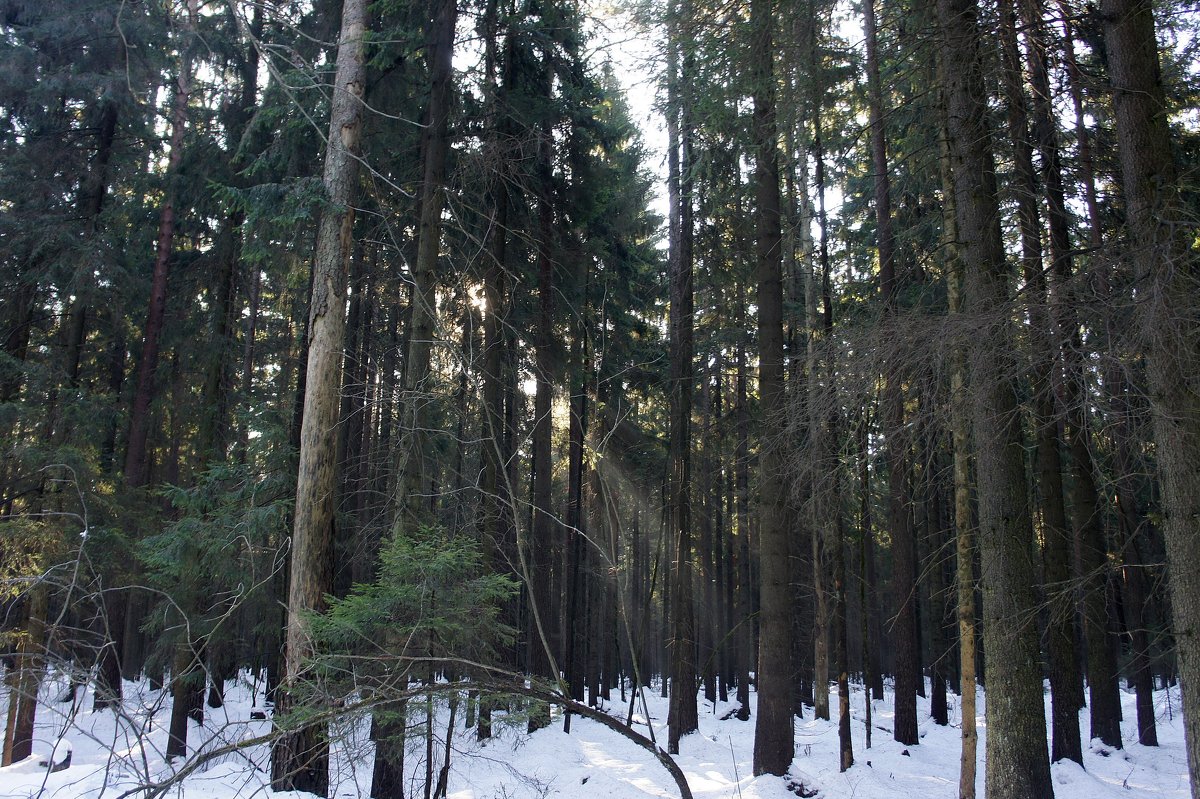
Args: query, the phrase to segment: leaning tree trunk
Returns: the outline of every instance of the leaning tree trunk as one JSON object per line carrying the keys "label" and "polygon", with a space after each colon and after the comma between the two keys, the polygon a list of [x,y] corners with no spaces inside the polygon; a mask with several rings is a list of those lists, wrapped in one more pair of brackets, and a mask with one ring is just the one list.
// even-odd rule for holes
{"label": "leaning tree trunk", "polygon": [[1142,286],[1138,297],[1140,332],[1144,336],[1163,519],[1179,671],[1183,687],[1184,728],[1192,795],[1200,797],[1200,569],[1200,538],[1194,529],[1200,510],[1200,400],[1193,383],[1200,369],[1196,332],[1199,328],[1197,294],[1198,263],[1192,247],[1193,229],[1179,223],[1178,186],[1157,49],[1152,6],[1148,0],[1106,0],[1100,5],[1114,106],[1127,222],[1133,235],[1130,255]]}
{"label": "leaning tree trunk", "polygon": [[960,254],[966,280],[964,300],[977,326],[969,357],[978,482],[981,570],[984,599],[984,640],[988,658],[988,721],[986,788],[989,799],[1048,799],[1053,796],[1046,742],[1036,622],[1032,528],[1025,489],[1024,450],[1017,401],[1013,327],[1008,306],[1006,262],[1001,234],[995,167],[986,120],[987,90],[976,6],[973,0],[935,0],[941,31],[949,146]]}
{"label": "leaning tree trunk", "polygon": [[[309,318],[307,367],[291,557],[285,661],[284,711],[299,683],[308,678],[307,661],[312,653],[307,614],[324,609],[326,596],[332,589],[332,530],[335,494],[340,377],[344,342],[347,269],[351,251],[363,110],[361,99],[365,83],[364,41],[367,0],[343,0],[343,12],[332,98],[330,126],[323,177],[329,203],[319,226]],[[325,730],[313,725],[290,731],[274,746],[271,783],[276,790],[300,790],[324,795],[328,787],[328,743]]]}

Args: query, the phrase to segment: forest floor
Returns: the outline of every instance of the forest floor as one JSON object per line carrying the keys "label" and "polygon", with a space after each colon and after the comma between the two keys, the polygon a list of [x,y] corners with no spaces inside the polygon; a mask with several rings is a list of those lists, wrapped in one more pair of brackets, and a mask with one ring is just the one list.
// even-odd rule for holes
{"label": "forest floor", "polygon": [[[957,795],[960,736],[957,698],[951,695],[951,725],[936,726],[929,717],[927,700],[919,699],[920,746],[905,747],[891,740],[891,701],[873,703],[872,749],[865,749],[862,687],[855,686],[852,695],[855,766],[839,774],[837,724],[807,717],[796,721],[796,758],[789,778],[752,776],[753,722],[724,717],[737,707],[731,703],[700,704],[700,731],[683,739],[678,760],[696,799],[785,799],[799,795],[836,799],[954,799]],[[90,712],[91,696],[81,691],[75,705],[55,701],[65,692],[61,678],[43,682],[33,757],[0,770],[0,797],[118,798],[147,796],[136,787],[166,780],[189,761],[169,765],[163,757],[170,714],[169,692],[151,690],[147,683],[125,683],[124,712]],[[496,725],[496,737],[482,745],[463,726],[463,707],[459,705],[451,758],[448,799],[505,799],[553,797],[601,797],[611,799],[678,796],[673,780],[646,750],[596,723],[575,716],[569,736],[556,709],[552,727],[527,736],[523,724]],[[1188,797],[1188,778],[1177,689],[1157,693],[1159,748],[1142,747],[1135,742],[1133,693],[1123,694],[1125,750],[1112,751],[1096,742],[1084,752],[1084,768],[1066,761],[1052,767],[1057,799],[1114,799],[1118,797]],[[162,795],[190,799],[234,799],[269,796],[269,747],[261,744],[213,759]],[[268,733],[269,722],[251,720],[253,685],[244,678],[228,685],[225,706],[207,710],[204,726],[189,722],[189,755]],[[352,798],[367,795],[373,758],[367,718],[349,718],[336,729],[330,796]],[[423,725],[411,734],[406,764],[412,778],[406,797],[424,796],[426,739]],[[666,700],[647,690],[646,699],[657,740],[666,742]],[[434,769],[440,766],[448,717],[444,698],[434,708]],[[987,735],[980,692],[979,796],[983,799],[984,755]],[[53,752],[57,763],[71,750],[70,767],[52,774],[38,764]],[[607,710],[623,719],[627,710],[615,691]],[[635,727],[645,734],[645,715],[635,713]],[[300,799],[308,794],[275,794],[280,799]],[[1080,725],[1088,730],[1087,710],[1083,710]]]}

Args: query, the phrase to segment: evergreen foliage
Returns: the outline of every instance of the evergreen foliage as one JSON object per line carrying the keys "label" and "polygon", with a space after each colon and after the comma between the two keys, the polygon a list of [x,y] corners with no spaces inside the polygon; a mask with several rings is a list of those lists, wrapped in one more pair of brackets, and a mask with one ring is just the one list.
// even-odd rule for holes
{"label": "evergreen foliage", "polygon": [[[265,675],[283,733],[274,784],[321,790],[328,727],[347,706],[372,713],[381,798],[405,777],[400,729],[478,687],[510,685],[464,704],[483,741],[508,708],[565,696],[596,707],[628,687],[737,699],[748,720],[751,687],[760,692],[758,772],[786,772],[794,714],[829,715],[836,681],[847,769],[850,682],[898,685],[896,739],[919,746],[914,693],[930,689],[937,721],[975,678],[1008,697],[989,704],[989,796],[1049,794],[1036,697],[1048,676],[1057,720],[1051,757],[1080,760],[1086,748],[1068,719],[1087,702],[1093,735],[1121,747],[1120,679],[1139,695],[1138,740],[1153,744],[1155,682],[1200,683],[1192,639],[1195,476],[1196,233],[1200,22],[1180,3],[962,0],[750,0],[740,3],[639,3],[605,20],[595,8],[550,0],[229,2],[96,0],[0,0],[0,639],[10,691],[6,759],[32,740],[31,702],[47,663],[97,684],[97,707],[118,707],[123,675],[173,686],[172,756],[187,757],[187,723],[240,667]],[[654,46],[647,81],[633,88],[611,42],[623,25]],[[670,749],[687,749],[692,703],[674,702]],[[1185,689],[1193,769],[1200,751],[1195,689]],[[627,92],[658,92],[650,131]],[[530,730],[550,721],[546,703],[528,712]],[[362,20],[361,34],[339,41],[344,20]],[[964,753],[963,799],[975,783]]]}

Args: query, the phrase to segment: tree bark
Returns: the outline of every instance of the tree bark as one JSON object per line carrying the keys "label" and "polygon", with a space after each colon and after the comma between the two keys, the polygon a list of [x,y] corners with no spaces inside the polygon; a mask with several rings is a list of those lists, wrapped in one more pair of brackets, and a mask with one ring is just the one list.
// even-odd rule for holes
{"label": "tree bark", "polygon": [[668,753],[678,754],[681,737],[697,730],[696,638],[693,587],[691,451],[691,416],[694,378],[693,331],[693,224],[690,114],[687,109],[688,58],[684,58],[682,74],[680,70],[679,5],[674,6],[672,16],[673,30],[668,55],[668,105],[667,109],[669,190],[672,220],[669,259],[670,286],[669,339],[670,359],[669,514],[673,556],[670,581],[672,596],[670,667],[671,690],[668,721]]}
{"label": "tree bark", "polygon": [[1200,569],[1200,538],[1194,525],[1200,510],[1200,397],[1195,393],[1194,380],[1200,369],[1195,331],[1200,330],[1196,299],[1197,259],[1192,249],[1192,230],[1180,224],[1179,189],[1158,55],[1152,6],[1147,0],[1106,0],[1100,5],[1113,99],[1127,223],[1132,234],[1130,255],[1139,280],[1137,313],[1147,349],[1146,357],[1173,614],[1172,624],[1183,691],[1184,730],[1192,795],[1200,797]]}
{"label": "tree bark", "polygon": [[[323,179],[330,206],[322,216],[318,233],[313,286],[309,313],[308,352],[288,598],[284,709],[291,701],[291,693],[304,681],[312,644],[304,615],[324,608],[326,595],[332,588],[332,530],[335,494],[340,376],[344,343],[347,270],[351,252],[363,111],[361,99],[365,83],[364,38],[366,27],[366,0],[344,0]],[[298,790],[324,794],[328,787],[328,743],[324,729],[310,726],[288,733],[274,747],[271,785],[277,790]]]}
{"label": "tree bark", "polygon": [[1131,651],[1129,663],[1130,680],[1137,692],[1136,706],[1138,739],[1143,746],[1158,746],[1148,634],[1146,630],[1145,609],[1148,598],[1140,540],[1149,533],[1149,521],[1139,503],[1141,465],[1135,462],[1133,420],[1137,411],[1146,412],[1143,406],[1134,411],[1130,388],[1118,365],[1110,362],[1104,373],[1104,382],[1112,423],[1113,466],[1124,586],[1122,592],[1125,623]]}
{"label": "tree bark", "polygon": [[9,712],[0,761],[0,766],[7,766],[29,757],[32,753],[38,692],[45,669],[46,624],[49,605],[48,586],[39,580],[29,590],[27,600],[29,604],[24,634],[20,640],[9,676]]}
{"label": "tree bark", "polygon": [[[818,82],[814,80],[812,102],[814,173],[817,202],[816,218],[821,235],[818,253],[820,276],[814,275],[810,258],[805,272],[806,320],[809,331],[807,356],[808,386],[807,396],[809,433],[813,444],[813,457],[821,466],[820,472],[836,473],[837,420],[835,378],[831,351],[832,312],[829,291],[830,263],[828,243],[828,227],[825,200],[825,174],[821,101]],[[812,698],[815,718],[830,720],[829,691],[831,593],[826,586],[826,571],[831,564],[827,555],[836,537],[840,514],[837,502],[837,486],[814,473],[808,488],[814,509],[812,516],[815,522],[810,532],[812,591],[815,612],[812,627]],[[818,68],[815,28],[810,34],[812,45],[810,63],[815,74]],[[797,671],[807,678],[806,670],[798,665]]]}
{"label": "tree bark", "polygon": [[[750,460],[749,450],[750,424],[747,396],[747,363],[745,343],[739,340],[736,351],[734,412],[736,442],[734,452],[734,500],[737,537],[736,551],[737,589],[738,651],[737,700],[739,704],[737,716],[741,721],[748,721],[751,715],[749,697],[750,673],[755,663],[752,562],[749,484]],[[743,289],[739,285],[735,302],[740,318],[743,314]],[[744,319],[740,319],[739,329],[744,329]]]}
{"label": "tree bark", "polygon": [[755,774],[785,774],[793,758],[793,733],[791,691],[791,620],[788,529],[784,512],[786,489],[783,443],[768,432],[781,427],[786,409],[782,315],[782,285],[780,197],[775,104],[771,0],[751,0],[752,51],[750,69],[754,94],[755,187],[757,231],[755,245],[759,339],[760,447],[759,522],[760,571],[760,632],[758,679],[759,700],[752,768]]}
{"label": "tree bark", "polygon": [[[907,510],[906,444],[902,432],[904,428],[903,391],[896,357],[890,357],[884,382],[882,403],[885,440],[884,467],[888,477],[888,526],[892,542],[893,564],[893,592],[898,607],[890,624],[895,654],[895,708],[893,734],[895,740],[906,745],[918,744],[916,697],[920,681],[918,649],[920,641],[916,618],[917,582],[913,532]],[[880,261],[880,292],[883,303],[883,319],[885,325],[896,315],[898,286],[895,264],[895,239],[892,223],[889,177],[877,48],[876,19],[872,0],[863,0],[864,29],[867,59],[870,138],[874,184],[877,247]]]}
{"label": "tree bark", "polygon": [[131,409],[124,473],[125,484],[132,489],[146,486],[148,479],[147,443],[150,424],[150,406],[156,394],[154,381],[158,366],[160,342],[165,316],[168,276],[175,232],[178,171],[183,157],[184,136],[188,123],[188,106],[192,85],[192,62],[198,12],[199,0],[188,0],[184,34],[187,38],[182,47],[172,114],[172,128],[169,149],[164,200],[160,210],[155,260],[141,355],[138,365],[136,386]]}
{"label": "tree bark", "polygon": [[[536,616],[531,612],[528,633],[530,670],[533,675],[553,680],[558,679],[550,663],[559,660],[557,625],[548,623],[558,615],[553,593],[553,584],[556,520],[553,508],[553,481],[552,468],[554,345],[555,284],[553,152],[555,147],[549,118],[543,120],[538,139],[538,213],[537,274],[538,314],[535,335],[535,378],[534,417],[532,433],[532,516],[528,562],[531,574],[530,601],[536,608]],[[550,724],[548,704],[543,714],[529,719],[530,730]],[[544,83],[540,89],[548,96],[551,92],[550,63],[542,66]],[[543,643],[543,631],[547,640]]]}
{"label": "tree bark", "polygon": [[1054,392],[1055,374],[1058,363],[1047,282],[1043,270],[1042,228],[1037,199],[1039,193],[1030,144],[1028,116],[1017,42],[1017,24],[1012,1],[1000,3],[1000,37],[1009,129],[1015,167],[1013,192],[1017,210],[1028,310],[1031,365],[1030,382],[1035,448],[1034,458],[1036,506],[1043,535],[1043,588],[1046,607],[1046,648],[1052,700],[1052,732],[1051,763],[1066,758],[1082,764],[1077,698],[1080,694],[1074,649],[1073,598],[1069,590],[1071,532],[1068,527],[1063,491],[1062,468]]}
{"label": "tree bark", "polygon": [[[1082,617],[1086,643],[1086,672],[1089,696],[1090,738],[1098,738],[1109,747],[1122,748],[1120,724],[1121,713],[1115,625],[1110,610],[1110,594],[1114,588],[1108,564],[1108,548],[1098,508],[1098,494],[1092,474],[1090,448],[1083,420],[1084,394],[1082,384],[1084,365],[1079,363],[1077,370],[1069,370],[1065,385],[1069,443],[1074,476],[1071,500],[1083,588]],[[1079,69],[1075,61],[1069,27],[1064,40],[1064,51],[1075,119],[1079,152],[1078,161],[1088,216],[1088,243],[1093,251],[1099,252],[1103,241],[1091,149],[1091,137],[1085,124]]]}
{"label": "tree bark", "polygon": [[403,524],[409,529],[429,518],[431,469],[427,461],[431,419],[428,383],[436,317],[436,289],[437,268],[441,245],[441,222],[445,201],[445,179],[449,137],[449,119],[452,101],[454,40],[457,12],[456,0],[438,0],[431,29],[431,44],[427,56],[430,72],[430,96],[421,140],[422,174],[417,252],[412,272],[413,283],[407,355],[404,362],[404,382],[400,406],[405,417],[400,429],[403,443],[398,449],[402,462],[400,510]]}
{"label": "tree bark", "polygon": [[[1029,78],[1032,94],[1033,130],[1041,161],[1041,172],[1049,233],[1048,240],[1051,259],[1050,312],[1064,374],[1063,391],[1066,407],[1066,441],[1069,446],[1071,474],[1070,493],[1072,531],[1077,538],[1082,530],[1098,527],[1102,509],[1095,483],[1095,468],[1085,420],[1088,366],[1070,282],[1074,268],[1070,235],[1071,221],[1067,210],[1058,139],[1058,129],[1049,74],[1046,30],[1040,5],[1034,0],[1018,3],[1024,30]],[[1084,703],[1082,677],[1074,661],[1077,657],[1073,624],[1063,624],[1056,634],[1065,637],[1061,645],[1063,653],[1056,658],[1063,664],[1061,690],[1070,695],[1075,715]],[[1074,616],[1073,604],[1064,592],[1058,607],[1061,618],[1069,620]],[[1070,578],[1070,541],[1068,537],[1065,554],[1056,556],[1065,560],[1058,572],[1064,580]],[[1088,146],[1085,136],[1080,142],[1081,160]],[[1103,535],[1098,531],[1089,535]]]}
{"label": "tree bark", "polygon": [[971,0],[936,0],[941,33],[941,54],[946,93],[948,143],[953,179],[958,241],[965,278],[965,307],[975,325],[969,359],[978,483],[981,567],[984,598],[984,641],[988,657],[988,722],[986,788],[989,799],[1049,799],[1053,794],[1046,744],[1033,584],[1032,529],[1025,492],[1024,455],[1015,384],[1014,333],[1009,317],[1005,258],[1001,235],[995,167],[985,116],[987,95],[976,4]]}

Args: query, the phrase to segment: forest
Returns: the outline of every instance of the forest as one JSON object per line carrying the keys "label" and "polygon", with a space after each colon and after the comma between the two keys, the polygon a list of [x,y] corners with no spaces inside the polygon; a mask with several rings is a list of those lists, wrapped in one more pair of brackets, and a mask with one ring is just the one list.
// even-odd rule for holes
{"label": "forest", "polygon": [[[0,795],[22,761],[47,760],[22,796],[178,796],[213,764],[261,774],[259,790],[386,799],[460,797],[463,763],[514,735],[529,744],[598,724],[664,776],[662,794],[749,796],[839,796],[831,775],[863,773],[888,750],[915,760],[936,736],[954,748],[943,794],[967,799],[1044,799],[1108,794],[1063,792],[1062,763],[1151,756],[1163,730],[1186,774],[1171,796],[1200,796],[1200,14],[1179,0],[630,0],[618,5],[551,0],[0,0],[0,710],[6,711]],[[719,707],[748,743],[735,793],[703,793],[682,763]],[[49,724],[82,739],[81,719],[113,729],[100,782],[49,782],[65,747],[43,740]],[[799,766],[803,719],[829,721],[826,785]],[[351,738],[374,759],[355,789],[339,789]],[[258,726],[204,727],[236,693]]]}

